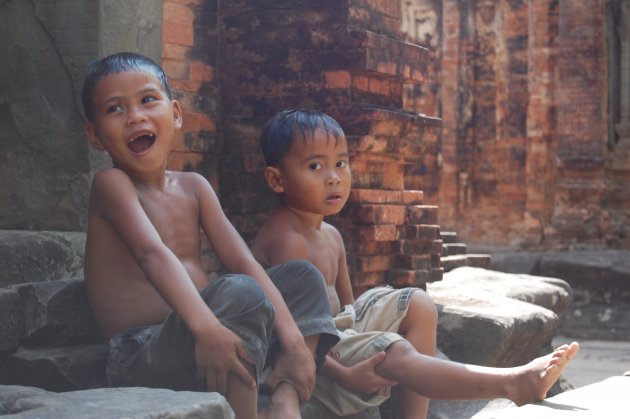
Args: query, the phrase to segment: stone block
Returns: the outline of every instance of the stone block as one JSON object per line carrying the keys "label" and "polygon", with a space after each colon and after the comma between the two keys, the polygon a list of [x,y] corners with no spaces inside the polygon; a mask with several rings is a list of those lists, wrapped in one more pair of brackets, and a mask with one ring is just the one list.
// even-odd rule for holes
{"label": "stone block", "polygon": [[81,345],[33,348],[20,347],[16,352],[0,356],[0,384],[6,384],[36,387],[51,391],[69,391],[106,386],[105,367],[109,348],[104,343],[95,345]]}
{"label": "stone block", "polygon": [[83,279],[68,279],[55,281],[23,284],[13,286],[20,296],[24,312],[24,331],[23,340],[28,343],[41,346],[46,345],[89,343],[100,342],[96,324],[85,295]]}
{"label": "stone block", "polygon": [[135,387],[123,388],[105,388],[59,393],[47,392],[34,388],[15,386],[0,386],[0,414],[10,414],[14,417],[50,419],[57,418],[80,418],[84,419],[125,418],[147,419],[152,418],[187,419],[197,418],[234,419],[234,413],[224,397],[217,393],[178,391]]}
{"label": "stone block", "polygon": [[556,315],[561,316],[566,310],[572,298],[571,287],[564,281],[557,278],[519,274],[512,274],[479,268],[471,267],[462,267],[451,271],[446,274],[443,281],[436,288],[447,288],[470,289],[486,292],[493,295],[512,298],[537,305],[553,311]]}
{"label": "stone block", "polygon": [[466,244],[462,243],[444,243],[442,249],[442,254],[445,256],[457,255],[466,254],[467,249]]}
{"label": "stone block", "polygon": [[83,255],[85,243],[85,233],[41,231],[0,230],[0,283],[0,287],[26,282],[49,281],[82,274],[83,264]]}
{"label": "stone block", "polygon": [[[438,346],[450,359],[473,364],[502,367],[522,364],[534,358],[542,347],[546,347],[551,341],[559,324],[559,317],[554,311],[562,312],[570,299],[569,294],[562,286],[550,284],[544,280],[513,275],[509,277],[498,276],[492,271],[486,271],[487,277],[479,277],[468,280],[462,275],[456,278],[449,272],[445,274],[442,281],[428,284],[427,289],[437,306],[439,311],[438,334]],[[460,274],[485,270],[477,268],[459,268]]]}
{"label": "stone block", "polygon": [[15,290],[4,289],[0,289],[0,318],[3,321],[0,321],[0,353],[14,351],[18,346],[20,337],[22,336],[24,329],[24,320],[22,304],[18,294]]}

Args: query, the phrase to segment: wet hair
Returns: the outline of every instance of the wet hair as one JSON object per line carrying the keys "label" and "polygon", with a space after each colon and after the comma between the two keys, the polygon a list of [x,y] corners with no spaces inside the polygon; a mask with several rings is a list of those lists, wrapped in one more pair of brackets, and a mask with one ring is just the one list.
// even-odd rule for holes
{"label": "wet hair", "polygon": [[128,52],[119,52],[94,61],[88,66],[87,74],[84,81],[81,98],[84,111],[86,117],[89,121],[93,121],[94,115],[94,108],[93,97],[97,84],[106,76],[123,72],[136,72],[149,74],[155,76],[160,82],[167,97],[172,100],[172,93],[169,85],[167,76],[161,67],[149,58],[140,54]]}
{"label": "wet hair", "polygon": [[294,141],[299,138],[305,141],[313,136],[316,130],[320,129],[330,136],[333,136],[337,142],[346,137],[340,125],[331,117],[325,113],[309,109],[292,109],[279,112],[274,116],[265,124],[260,140],[260,144],[267,167],[268,166],[278,166],[282,160],[289,152]]}

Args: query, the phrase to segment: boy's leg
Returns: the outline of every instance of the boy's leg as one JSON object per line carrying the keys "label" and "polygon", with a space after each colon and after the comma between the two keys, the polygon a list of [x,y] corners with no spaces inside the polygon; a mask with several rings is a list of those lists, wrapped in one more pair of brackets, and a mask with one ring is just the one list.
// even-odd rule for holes
{"label": "boy's leg", "polygon": [[[110,343],[110,355],[107,368],[108,378],[111,384],[117,386],[141,386],[200,391],[205,390],[205,384],[198,378],[195,362],[195,341],[185,324],[175,313],[171,313],[162,325],[150,326],[124,332],[113,337]],[[244,275],[228,275],[218,278],[202,291],[201,295],[218,319],[228,328],[240,337],[244,347],[254,364],[243,363],[257,378],[261,371],[266,357],[268,344],[273,326],[273,307],[256,281]],[[228,393],[234,392],[240,394],[236,383],[228,386]],[[255,407],[256,392],[252,392],[254,403]],[[230,383],[235,382],[232,376]]]}
{"label": "boy's leg", "polygon": [[[310,262],[302,260],[294,260],[284,264],[272,267],[266,271],[269,276],[282,295],[299,329],[305,337],[305,342],[313,354],[316,366],[320,366],[323,362],[328,351],[339,339],[333,321],[324,280],[320,272]],[[264,410],[260,412],[259,418],[293,417],[299,417],[299,402],[296,391],[290,383],[283,382],[277,386]],[[276,337],[272,336],[267,363],[269,367],[273,366],[274,357],[280,352],[279,343]]]}
{"label": "boy's leg", "polygon": [[[434,357],[436,352],[436,341],[438,314],[435,305],[429,295],[425,292],[421,290],[416,290],[410,297],[407,312],[399,327],[398,332],[406,338],[419,353],[429,356]],[[416,393],[405,387],[399,388],[398,410],[401,418],[412,417],[411,414],[416,415],[415,417],[425,417],[428,411],[429,399],[423,395]]]}
{"label": "boy's leg", "polygon": [[[376,367],[376,372],[386,378],[395,381],[419,394],[436,399],[459,400],[484,400],[498,398],[507,398],[520,405],[543,399],[549,389],[579,350],[579,345],[575,342],[570,345],[564,345],[547,355],[536,359],[525,365],[511,368],[495,368],[470,365],[435,358],[418,353],[408,341],[402,341],[389,346],[386,359]],[[421,418],[425,416],[416,415],[411,417]]]}
{"label": "boy's leg", "polygon": [[[307,344],[313,351],[317,367],[321,366],[328,352],[339,340],[329,304],[328,294],[323,276],[317,268],[306,260],[293,260],[288,262],[268,269],[267,273],[282,295],[298,327],[304,336]],[[272,334],[271,345],[272,352],[277,350],[278,341]]]}
{"label": "boy's leg", "polygon": [[[429,295],[424,291],[418,288],[394,289],[390,287],[380,287],[368,291],[360,296],[354,304],[358,318],[356,329],[363,332],[376,330],[396,332],[405,337],[419,353],[430,356],[435,356],[436,346],[436,335],[438,315],[436,307]],[[397,412],[402,418],[409,414],[413,417],[425,417],[428,410],[429,399],[400,385]],[[420,411],[424,415],[419,415]]]}

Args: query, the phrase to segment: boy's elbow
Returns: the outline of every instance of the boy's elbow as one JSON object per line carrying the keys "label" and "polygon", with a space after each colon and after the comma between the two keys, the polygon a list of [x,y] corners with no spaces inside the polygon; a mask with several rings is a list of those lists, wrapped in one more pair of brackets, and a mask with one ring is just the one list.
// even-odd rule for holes
{"label": "boy's elbow", "polygon": [[163,248],[159,246],[153,246],[141,249],[136,255],[135,258],[138,265],[144,272],[148,272],[154,267],[164,263],[171,255],[170,251],[164,246]]}

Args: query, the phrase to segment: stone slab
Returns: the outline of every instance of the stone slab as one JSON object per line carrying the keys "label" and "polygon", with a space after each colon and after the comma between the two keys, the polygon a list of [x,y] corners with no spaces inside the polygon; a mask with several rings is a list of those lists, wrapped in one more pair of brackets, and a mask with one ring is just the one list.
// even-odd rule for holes
{"label": "stone slab", "polygon": [[628,397],[630,393],[630,377],[624,376],[614,376],[599,382],[573,390],[565,392],[540,402],[518,407],[509,408],[491,412],[483,412],[470,419],[529,419],[533,418],[540,419],[626,419],[630,417],[630,409],[628,403]]}
{"label": "stone slab", "polygon": [[216,393],[176,391],[135,387],[123,388],[107,388],[59,393],[48,392],[35,388],[15,386],[0,386],[0,415],[9,414],[15,419],[48,419],[69,418],[92,419],[123,418],[146,419],[153,418],[172,419],[197,418],[234,419],[234,414],[224,397]]}
{"label": "stone slab", "polygon": [[559,316],[566,304],[568,293],[564,287],[547,281],[496,272],[479,268],[463,267],[445,274],[442,281],[428,284],[427,291],[436,304],[439,314],[437,339],[439,348],[451,359],[456,361],[486,366],[505,367],[523,364],[538,356],[541,348],[545,347],[551,342],[559,323]]}

